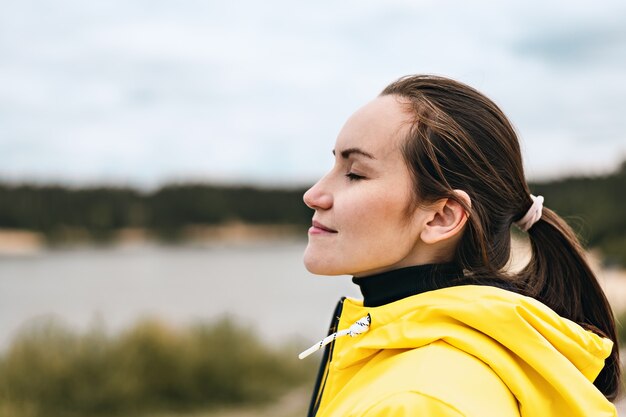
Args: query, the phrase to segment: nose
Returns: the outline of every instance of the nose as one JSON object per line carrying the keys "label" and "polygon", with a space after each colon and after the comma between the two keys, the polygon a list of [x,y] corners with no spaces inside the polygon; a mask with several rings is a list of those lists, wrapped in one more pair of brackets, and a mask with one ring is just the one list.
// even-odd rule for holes
{"label": "nose", "polygon": [[333,201],[332,194],[326,189],[325,185],[324,178],[322,178],[315,184],[304,193],[303,198],[304,203],[310,208],[316,210],[326,210],[332,207]]}

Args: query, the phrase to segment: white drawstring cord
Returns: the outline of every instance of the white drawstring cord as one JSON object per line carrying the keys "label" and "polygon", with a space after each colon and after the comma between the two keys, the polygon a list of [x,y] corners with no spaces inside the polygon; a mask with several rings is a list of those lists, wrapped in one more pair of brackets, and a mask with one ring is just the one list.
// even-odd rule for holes
{"label": "white drawstring cord", "polygon": [[328,336],[319,342],[315,344],[306,350],[299,354],[299,359],[303,359],[315,352],[319,350],[339,337],[347,335],[354,337],[368,331],[371,321],[370,314],[360,319],[348,328],[334,333]]}

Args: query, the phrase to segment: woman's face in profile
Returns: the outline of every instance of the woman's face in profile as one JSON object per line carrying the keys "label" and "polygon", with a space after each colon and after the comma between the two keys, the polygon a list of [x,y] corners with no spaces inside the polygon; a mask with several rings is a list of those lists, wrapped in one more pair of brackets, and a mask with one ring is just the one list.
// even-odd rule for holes
{"label": "woman's face in profile", "polygon": [[335,160],[333,168],[303,195],[305,203],[314,210],[313,225],[309,230],[309,241],[304,256],[305,267],[312,273],[323,275],[349,275],[362,276],[416,264],[419,256],[420,216],[425,215],[419,208],[408,210],[412,205],[412,181],[401,151],[401,145],[410,127],[411,117],[395,96],[382,96],[375,99],[360,109],[349,118],[339,134],[333,151]]}

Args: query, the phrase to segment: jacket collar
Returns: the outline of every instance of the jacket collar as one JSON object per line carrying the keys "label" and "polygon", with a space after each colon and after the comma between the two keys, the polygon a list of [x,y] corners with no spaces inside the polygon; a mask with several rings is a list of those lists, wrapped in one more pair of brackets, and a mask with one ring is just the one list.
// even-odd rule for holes
{"label": "jacket collar", "polygon": [[429,264],[412,266],[398,269],[364,277],[353,277],[352,281],[359,286],[363,297],[363,306],[368,307],[378,307],[411,296],[434,290],[462,284],[463,271],[456,263],[443,263],[441,264]]}

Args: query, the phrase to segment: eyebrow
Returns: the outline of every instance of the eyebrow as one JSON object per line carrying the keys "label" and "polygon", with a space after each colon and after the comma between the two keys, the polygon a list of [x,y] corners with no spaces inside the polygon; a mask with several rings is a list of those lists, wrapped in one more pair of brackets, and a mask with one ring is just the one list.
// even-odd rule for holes
{"label": "eyebrow", "polygon": [[[373,155],[359,148],[353,147],[354,148],[349,148],[342,151],[340,153],[343,159],[348,159],[352,154],[356,154],[364,156],[370,159],[376,159]],[[332,151],[333,155],[336,155],[334,148]]]}

